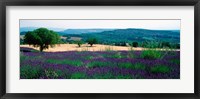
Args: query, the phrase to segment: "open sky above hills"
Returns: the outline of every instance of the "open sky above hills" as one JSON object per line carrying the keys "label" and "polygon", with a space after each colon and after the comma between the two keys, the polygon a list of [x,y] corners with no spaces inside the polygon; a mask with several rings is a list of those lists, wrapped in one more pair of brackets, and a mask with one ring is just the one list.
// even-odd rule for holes
{"label": "open sky above hills", "polygon": [[117,29],[134,28],[148,29],[155,30],[180,30],[180,20],[90,20],[92,19],[86,20],[74,20],[76,19],[70,20],[37,20],[33,19],[35,20],[20,20],[20,28],[27,27],[39,27],[52,28],[60,30],[71,29],[85,29],[92,28],[99,29],[97,28],[112,29]]}

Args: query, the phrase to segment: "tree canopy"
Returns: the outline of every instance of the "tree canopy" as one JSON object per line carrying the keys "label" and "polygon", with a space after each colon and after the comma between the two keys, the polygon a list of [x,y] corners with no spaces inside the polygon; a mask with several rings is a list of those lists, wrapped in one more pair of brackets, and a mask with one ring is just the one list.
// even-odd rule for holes
{"label": "tree canopy", "polygon": [[81,46],[84,42],[80,40],[74,42],[77,44],[80,48]]}
{"label": "tree canopy", "polygon": [[60,38],[58,34],[55,32],[51,30],[49,30],[45,28],[38,28],[40,29],[35,29],[37,30],[27,32],[24,38],[24,42],[30,45],[33,45],[35,47],[40,47],[40,49],[41,53],[44,49],[48,49],[49,47],[53,47],[54,45],[59,43],[60,42]]}
{"label": "tree canopy", "polygon": [[88,44],[92,45],[91,46],[91,48],[93,44],[97,44],[98,42],[99,41],[95,38],[90,38],[85,41],[89,43]]}

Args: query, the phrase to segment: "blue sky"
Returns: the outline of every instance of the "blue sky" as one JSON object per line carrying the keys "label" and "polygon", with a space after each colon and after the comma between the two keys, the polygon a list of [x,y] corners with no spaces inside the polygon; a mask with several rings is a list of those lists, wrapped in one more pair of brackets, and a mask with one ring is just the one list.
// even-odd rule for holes
{"label": "blue sky", "polygon": [[81,29],[98,28],[109,28],[113,29],[136,28],[150,29],[157,30],[180,30],[180,20],[20,20],[20,28],[25,27],[37,27],[54,28],[72,29]]}

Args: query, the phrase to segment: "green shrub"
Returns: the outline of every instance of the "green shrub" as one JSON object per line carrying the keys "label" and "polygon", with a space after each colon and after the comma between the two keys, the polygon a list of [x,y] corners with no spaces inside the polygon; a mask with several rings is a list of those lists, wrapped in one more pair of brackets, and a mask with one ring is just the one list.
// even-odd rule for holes
{"label": "green shrub", "polygon": [[20,45],[21,45],[25,44],[23,39],[21,37],[20,39]]}
{"label": "green shrub", "polygon": [[176,44],[171,44],[171,48],[176,49],[180,49],[180,44],[174,43]]}
{"label": "green shrub", "polygon": [[180,64],[180,59],[173,59],[169,61],[173,63],[176,64]]}
{"label": "green shrub", "polygon": [[161,45],[162,48],[171,48],[171,44],[168,42],[162,42]]}
{"label": "green shrub", "polygon": [[133,65],[134,67],[134,69],[140,69],[144,70],[146,66],[145,65],[140,63],[137,63]]}
{"label": "green shrub", "polygon": [[141,46],[145,48],[159,48],[160,44],[159,42],[155,41],[144,41],[146,42],[142,42]]}
{"label": "green shrub", "polygon": [[75,41],[75,43],[79,46],[77,47],[81,47],[81,46],[84,42],[80,40],[79,41]]}
{"label": "green shrub", "polygon": [[122,58],[121,54],[122,53],[118,52],[111,57],[113,58]]}
{"label": "green shrub", "polygon": [[148,59],[161,59],[163,56],[161,51],[157,51],[156,49],[146,49],[148,50],[143,50],[141,53],[141,58]]}
{"label": "green shrub", "polygon": [[66,64],[74,66],[82,66],[83,62],[79,60],[59,60],[53,59],[49,59],[45,61],[48,63],[52,63],[59,64]]}
{"label": "green shrub", "polygon": [[85,41],[88,42],[88,45],[89,43],[92,48],[93,44],[97,44],[98,42],[97,38],[89,38]]}
{"label": "green shrub", "polygon": [[134,47],[138,47],[138,42],[133,42],[132,45]]}
{"label": "green shrub", "polygon": [[133,68],[133,64],[129,62],[120,63],[122,62],[118,63],[118,66],[122,68]]}
{"label": "green shrub", "polygon": [[150,71],[153,73],[169,73],[171,69],[170,67],[163,65],[157,65],[153,67],[151,67]]}

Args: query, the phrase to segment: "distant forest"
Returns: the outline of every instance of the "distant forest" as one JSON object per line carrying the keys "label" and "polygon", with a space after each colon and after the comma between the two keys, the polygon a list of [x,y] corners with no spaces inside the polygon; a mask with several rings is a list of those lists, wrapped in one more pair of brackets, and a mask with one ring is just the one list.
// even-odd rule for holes
{"label": "distant forest", "polygon": [[[78,39],[71,39],[74,38],[80,38],[77,40],[81,40],[82,43],[86,43],[88,39],[93,38],[97,39],[99,45],[100,44],[110,45],[123,46],[144,47],[161,48],[166,47],[179,49],[180,47],[180,31],[178,30],[156,30],[138,29],[131,28],[129,29],[110,29],[104,30],[99,29],[95,31],[95,29],[87,30],[80,29],[74,30],[70,30],[72,33],[70,34],[69,29],[68,31],[58,31],[57,33],[63,37],[61,43],[68,43],[72,44],[77,42],[75,41]],[[26,33],[26,31],[24,31],[19,34],[21,35],[25,35]],[[21,43],[22,45],[23,41],[21,38]],[[74,31],[77,33],[72,32]]]}

